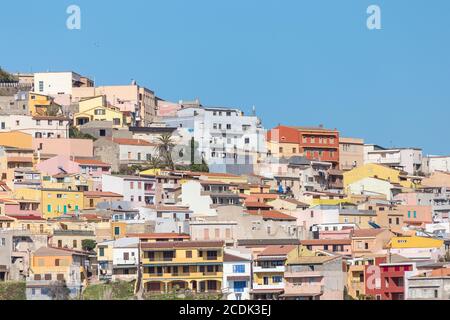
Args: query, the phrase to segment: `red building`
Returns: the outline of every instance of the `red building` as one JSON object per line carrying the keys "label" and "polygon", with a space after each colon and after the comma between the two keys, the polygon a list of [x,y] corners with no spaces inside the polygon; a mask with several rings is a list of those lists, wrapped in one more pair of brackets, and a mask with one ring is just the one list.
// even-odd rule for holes
{"label": "red building", "polygon": [[305,127],[298,127],[278,126],[268,132],[267,139],[269,143],[269,149],[272,153],[282,157],[287,157],[290,155],[301,155],[312,161],[321,161],[333,163],[333,167],[336,168],[339,166],[339,132],[336,130],[326,129],[322,127],[311,128]]}
{"label": "red building", "polygon": [[397,260],[399,262],[394,262],[386,263],[386,257],[375,258],[375,265],[365,267],[364,275],[366,296],[373,297],[378,300],[405,300],[405,276],[409,276],[407,273],[415,270],[415,263],[405,258]]}

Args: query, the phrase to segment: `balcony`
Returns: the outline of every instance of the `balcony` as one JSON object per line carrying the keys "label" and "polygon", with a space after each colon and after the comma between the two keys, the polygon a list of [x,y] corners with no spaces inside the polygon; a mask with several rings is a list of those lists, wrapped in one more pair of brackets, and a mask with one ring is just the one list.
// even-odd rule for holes
{"label": "balcony", "polygon": [[121,265],[121,266],[125,265],[134,266],[138,264],[138,262],[136,258],[132,258],[134,259],[123,260],[125,259],[114,259],[113,264],[114,265],[116,266]]}
{"label": "balcony", "polygon": [[272,284],[266,285],[262,285],[254,283],[253,286],[253,290],[283,290],[285,287],[284,283]]}
{"label": "balcony", "polygon": [[316,271],[294,272],[286,271],[285,276],[285,278],[322,278],[323,276],[322,272]]}
{"label": "balcony", "polygon": [[165,183],[162,185],[163,189],[176,189],[180,186],[179,185],[172,183]]}
{"label": "balcony", "polygon": [[256,266],[254,267],[253,268],[253,272],[256,273],[284,273],[285,271],[285,266],[280,266],[266,267]]}
{"label": "balcony", "polygon": [[324,291],[324,286],[320,285],[302,284],[300,285],[287,283],[285,287],[285,295],[304,295],[313,296],[322,295]]}

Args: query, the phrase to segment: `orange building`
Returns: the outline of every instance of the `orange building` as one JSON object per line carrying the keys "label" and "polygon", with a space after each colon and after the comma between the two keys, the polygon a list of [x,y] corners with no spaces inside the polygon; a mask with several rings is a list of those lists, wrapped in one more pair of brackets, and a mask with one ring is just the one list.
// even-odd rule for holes
{"label": "orange building", "polygon": [[339,132],[336,130],[326,129],[321,126],[309,128],[307,127],[300,127],[278,126],[268,132],[267,138],[269,151],[273,156],[289,158],[293,156],[303,156],[312,161],[318,161],[331,162],[334,168],[339,168]]}

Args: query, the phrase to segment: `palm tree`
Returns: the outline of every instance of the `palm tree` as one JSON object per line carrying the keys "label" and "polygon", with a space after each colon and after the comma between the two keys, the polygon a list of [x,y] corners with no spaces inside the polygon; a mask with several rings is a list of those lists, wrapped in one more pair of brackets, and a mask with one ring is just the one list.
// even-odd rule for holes
{"label": "palm tree", "polygon": [[166,166],[167,167],[172,170],[174,170],[174,165],[172,157],[172,152],[175,146],[175,144],[172,139],[172,135],[170,134],[162,134],[158,139],[158,152],[160,157],[164,162]]}
{"label": "palm tree", "polygon": [[162,164],[162,163],[161,159],[157,156],[150,156],[150,157],[147,161],[147,165],[149,168],[150,169],[157,169],[161,168]]}

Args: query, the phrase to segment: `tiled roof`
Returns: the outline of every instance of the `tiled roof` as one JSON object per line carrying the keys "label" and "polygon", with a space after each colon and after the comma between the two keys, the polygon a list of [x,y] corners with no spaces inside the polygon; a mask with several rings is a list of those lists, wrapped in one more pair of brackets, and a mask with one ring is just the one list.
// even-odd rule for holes
{"label": "tiled roof", "polygon": [[245,202],[245,206],[248,208],[266,208],[273,208],[273,206],[264,203],[258,202],[253,202],[247,201],[249,202]]}
{"label": "tiled roof", "polygon": [[82,255],[86,255],[87,253],[85,252],[68,249],[62,248],[46,247],[42,247],[34,252],[34,256],[63,256]]}
{"label": "tiled roof", "polygon": [[245,258],[234,255],[227,253],[225,253],[224,256],[224,262],[239,262],[250,261],[250,260]]}
{"label": "tiled roof", "polygon": [[96,159],[92,159],[76,158],[74,162],[75,162],[81,165],[89,165],[103,167],[111,167],[111,165]]}
{"label": "tiled roof", "polygon": [[19,220],[39,221],[46,221],[45,219],[39,216],[31,215],[7,215],[10,217]]}
{"label": "tiled roof", "polygon": [[264,220],[265,219],[270,220],[278,220],[293,221],[298,220],[294,217],[274,210],[264,210],[260,211],[252,210],[246,210],[245,212],[251,215],[258,216],[262,216]]}
{"label": "tiled roof", "polygon": [[124,197],[121,195],[116,193],[110,192],[92,191],[85,191],[84,194],[84,196],[89,197]]}
{"label": "tiled roof", "polygon": [[269,246],[258,255],[259,256],[273,256],[286,255],[290,252],[296,248],[296,246],[292,245],[278,245],[274,246]]}
{"label": "tiled roof", "polygon": [[366,237],[375,237],[379,234],[380,234],[386,230],[388,229],[360,229],[358,230],[354,230],[353,234],[353,238]]}
{"label": "tiled roof", "polygon": [[157,145],[144,140],[138,139],[134,139],[116,138],[112,138],[111,140],[115,143],[119,144],[120,145],[142,146],[155,146]]}

